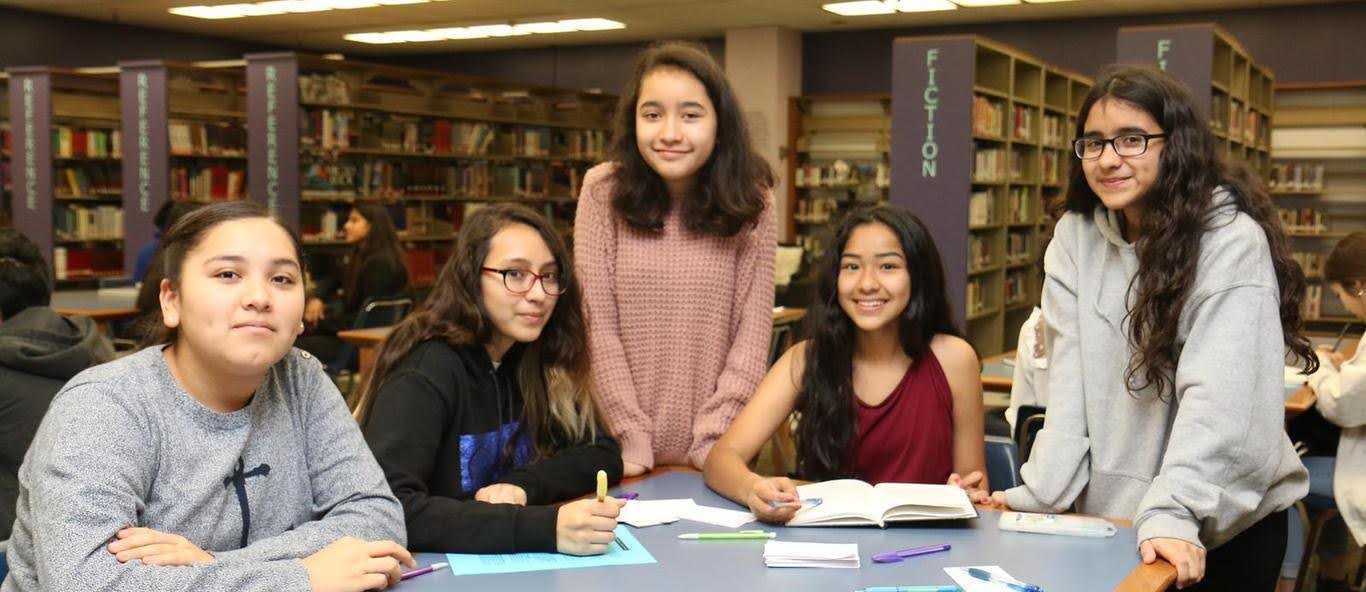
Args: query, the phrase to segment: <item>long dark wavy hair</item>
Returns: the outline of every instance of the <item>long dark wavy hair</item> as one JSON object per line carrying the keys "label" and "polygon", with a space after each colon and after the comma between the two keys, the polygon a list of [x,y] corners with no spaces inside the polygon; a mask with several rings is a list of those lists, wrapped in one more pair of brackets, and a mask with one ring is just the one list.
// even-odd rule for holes
{"label": "long dark wavy hair", "polygon": [[904,352],[913,359],[919,359],[929,351],[931,341],[938,334],[963,336],[952,319],[940,254],[929,232],[919,218],[903,208],[892,205],[853,210],[839,224],[817,270],[816,291],[806,317],[809,334],[796,409],[801,415],[795,435],[797,472],[802,479],[825,480],[847,476],[855,426],[855,395],[852,382],[853,364],[853,347],[858,329],[840,305],[838,289],[842,253],[853,230],[867,224],[883,224],[898,237],[905,256],[911,291],[908,303],[900,318],[898,335]]}
{"label": "long dark wavy hair", "polygon": [[391,217],[383,205],[372,203],[357,203],[352,208],[371,225],[366,237],[355,246],[350,255],[350,262],[344,274],[344,285],[347,310],[357,310],[363,303],[358,300],[361,291],[356,286],[365,279],[359,276],[367,261],[378,258],[388,259],[390,269],[404,270],[406,283],[406,269],[403,252]]}
{"label": "long dark wavy hair", "polygon": [[[554,256],[566,291],[559,296],[552,314],[537,340],[525,345],[518,367],[518,383],[523,396],[523,415],[520,430],[530,435],[533,450],[539,459],[553,455],[556,432],[576,442],[592,440],[600,427],[591,385],[580,292],[568,248],[545,218],[524,206],[510,203],[486,206],[467,218],[457,236],[453,253],[442,267],[431,294],[393,329],[382,345],[375,364],[355,402],[356,417],[363,427],[368,421],[369,413],[382,384],[407,354],[427,340],[441,340],[455,348],[490,342],[495,328],[488,318],[482,296],[482,268],[488,255],[492,238],[502,229],[519,223],[537,231]],[[514,443],[522,437],[519,432],[508,443]]]}
{"label": "long dark wavy hair", "polygon": [[[1267,239],[1280,294],[1280,319],[1284,343],[1309,374],[1318,367],[1308,340],[1302,334],[1301,301],[1305,282],[1301,267],[1290,257],[1285,234],[1263,185],[1244,165],[1221,159],[1216,141],[1185,85],[1165,73],[1150,67],[1119,65],[1106,68],[1080,108],[1075,137],[1083,137],[1090,108],[1104,97],[1119,100],[1148,112],[1167,135],[1161,151],[1159,178],[1143,198],[1144,208],[1136,250],[1139,266],[1133,282],[1136,287],[1129,311],[1129,339],[1135,351],[1126,372],[1126,386],[1132,394],[1152,386],[1163,399],[1173,393],[1177,360],[1176,343],[1180,316],[1195,281],[1200,257],[1200,240],[1208,228],[1213,193],[1220,185],[1230,192],[1238,209],[1262,227]],[[1091,188],[1075,155],[1066,196],[1066,209],[1090,217],[1101,202]]]}
{"label": "long dark wavy hair", "polygon": [[765,190],[775,183],[767,161],[754,150],[741,107],[722,69],[702,46],[674,41],[653,45],[639,55],[633,75],[621,95],[617,106],[611,152],[618,165],[614,172],[615,187],[611,202],[614,213],[637,230],[661,231],[671,203],[665,182],[648,164],[640,153],[636,136],[636,113],[644,77],[658,69],[675,68],[691,74],[704,86],[715,110],[716,134],[713,152],[698,173],[696,194],[682,203],[682,220],[687,229],[696,233],[727,237],[734,235],[747,225],[756,223],[765,207]]}

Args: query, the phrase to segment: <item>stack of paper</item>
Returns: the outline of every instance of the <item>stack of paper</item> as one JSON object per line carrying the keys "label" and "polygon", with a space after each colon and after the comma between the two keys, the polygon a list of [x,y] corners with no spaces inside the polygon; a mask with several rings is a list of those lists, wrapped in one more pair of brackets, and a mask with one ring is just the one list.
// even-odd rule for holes
{"label": "stack of paper", "polygon": [[769,567],[812,567],[835,568],[860,568],[860,562],[857,544],[834,544],[769,540],[765,545],[764,554],[765,565]]}
{"label": "stack of paper", "polygon": [[622,509],[617,521],[639,528],[668,523],[683,519],[701,522],[734,529],[755,519],[751,512],[698,505],[690,498],[682,499],[652,500],[630,500]]}

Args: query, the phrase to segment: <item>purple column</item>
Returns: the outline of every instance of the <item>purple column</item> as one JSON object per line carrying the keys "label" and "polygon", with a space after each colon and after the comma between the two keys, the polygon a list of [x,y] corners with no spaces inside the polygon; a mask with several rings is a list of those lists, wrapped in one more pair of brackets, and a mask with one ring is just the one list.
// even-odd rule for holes
{"label": "purple column", "polygon": [[1117,35],[1116,62],[1121,63],[1156,66],[1182,81],[1188,86],[1200,115],[1207,120],[1210,116],[1211,96],[1211,77],[1213,69],[1214,35],[1212,25],[1179,25],[1168,27],[1136,27],[1120,29]]}
{"label": "purple column", "polygon": [[51,71],[44,67],[18,67],[6,69],[9,75],[10,117],[12,132],[12,154],[13,188],[11,202],[15,228],[36,243],[51,267],[53,260],[53,180],[51,134],[52,115],[51,102]]}
{"label": "purple column", "polygon": [[156,212],[169,197],[167,75],[165,64],[160,61],[120,61],[120,97],[123,152],[122,165],[122,187],[124,222],[124,269],[132,274],[138,252],[156,233],[154,218]]}
{"label": "purple column", "polygon": [[297,55],[290,53],[247,54],[248,150],[248,195],[253,199],[263,202],[288,225],[297,231],[299,227],[300,194],[299,175],[298,66]]}

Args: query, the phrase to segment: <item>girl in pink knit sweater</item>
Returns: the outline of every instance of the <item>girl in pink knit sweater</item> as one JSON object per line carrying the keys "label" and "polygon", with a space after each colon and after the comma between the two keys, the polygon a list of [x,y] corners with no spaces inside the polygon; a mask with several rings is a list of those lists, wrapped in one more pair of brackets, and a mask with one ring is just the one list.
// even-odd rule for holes
{"label": "girl in pink knit sweater", "polygon": [[772,325],[773,262],[776,243],[771,194],[772,174],[766,162],[752,149],[740,107],[719,65],[699,46],[667,42],[644,51],[618,107],[612,162],[597,166],[586,174],[575,221],[575,257],[581,273],[593,371],[610,428],[621,445],[626,476],[640,474],[658,464],[702,465],[711,447],[743,406],[765,372]]}

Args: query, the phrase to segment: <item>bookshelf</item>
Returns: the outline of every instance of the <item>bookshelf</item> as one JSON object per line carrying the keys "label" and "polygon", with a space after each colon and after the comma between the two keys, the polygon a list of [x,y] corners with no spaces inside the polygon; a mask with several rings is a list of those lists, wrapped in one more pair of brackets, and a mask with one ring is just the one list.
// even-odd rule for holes
{"label": "bookshelf", "polygon": [[807,262],[819,257],[829,240],[833,226],[844,212],[856,204],[887,203],[890,185],[891,95],[840,95],[793,97],[789,99],[789,152],[794,156],[788,159],[788,203],[793,204],[790,227],[794,234],[783,238],[785,242],[794,242],[802,246]]}
{"label": "bookshelf", "polygon": [[335,253],[343,248],[341,229],[352,203],[375,202],[386,205],[409,249],[410,272],[417,285],[430,282],[465,214],[487,203],[505,201],[523,202],[545,213],[561,231],[569,234],[580,182],[587,169],[604,157],[614,96],[521,85],[437,72],[288,53],[246,55],[248,96],[249,190],[297,226],[309,250]]}
{"label": "bookshelf", "polygon": [[240,61],[198,65],[149,60],[119,62],[123,138],[129,138],[122,170],[124,211],[132,214],[125,218],[126,246],[124,268],[132,269],[138,250],[155,236],[154,215],[166,200],[208,202],[242,198],[245,194],[246,153],[245,106],[245,63]]}
{"label": "bookshelf", "polygon": [[36,242],[52,263],[57,288],[92,283],[99,278],[123,275],[124,242],[121,185],[121,144],[118,78],[110,73],[67,70],[44,67],[9,67],[9,100],[13,153],[12,157],[13,191],[11,206],[15,228]]}
{"label": "bookshelf", "polygon": [[1275,89],[1276,126],[1272,134],[1272,157],[1268,180],[1268,188],[1290,237],[1292,253],[1305,271],[1307,285],[1303,312],[1309,329],[1338,330],[1346,323],[1356,321],[1334,296],[1323,281],[1321,265],[1337,241],[1352,232],[1366,230],[1366,81],[1278,84]]}
{"label": "bookshelf", "polygon": [[1187,84],[1227,157],[1245,162],[1266,179],[1270,168],[1270,135],[1274,110],[1274,75],[1271,70],[1256,62],[1236,38],[1217,25],[1210,23],[1122,27],[1117,36],[1117,62],[1157,66]]}
{"label": "bookshelf", "polygon": [[892,111],[897,124],[892,131],[892,156],[899,166],[892,171],[892,201],[912,208],[927,224],[943,256],[948,292],[958,319],[980,356],[997,354],[1012,348],[1020,326],[1038,303],[1042,284],[1039,266],[1043,242],[1053,225],[1049,204],[1061,195],[1072,159],[1069,144],[1078,108],[1091,86],[1089,78],[1049,64],[1014,48],[975,35],[898,38],[894,45]]}

